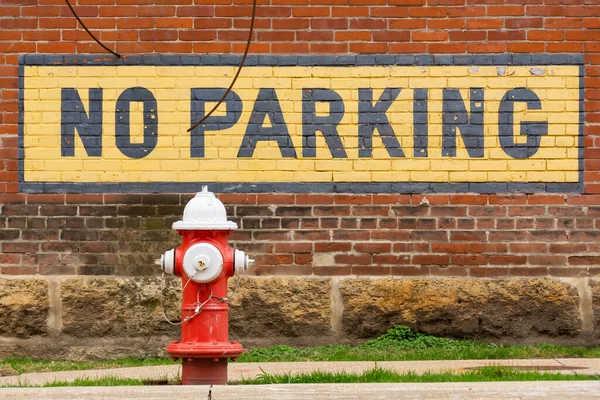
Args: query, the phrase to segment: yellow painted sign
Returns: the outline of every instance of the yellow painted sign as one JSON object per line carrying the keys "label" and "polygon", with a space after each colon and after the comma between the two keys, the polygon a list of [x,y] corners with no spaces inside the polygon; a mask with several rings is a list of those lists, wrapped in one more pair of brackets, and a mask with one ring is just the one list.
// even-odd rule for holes
{"label": "yellow painted sign", "polygon": [[289,182],[367,182],[579,182],[580,89],[579,66],[536,66],[246,66],[231,93],[215,113],[191,133],[186,131],[217,103],[235,72],[234,66],[123,66],[82,65],[78,66],[23,66],[23,182],[115,183],[132,182]]}

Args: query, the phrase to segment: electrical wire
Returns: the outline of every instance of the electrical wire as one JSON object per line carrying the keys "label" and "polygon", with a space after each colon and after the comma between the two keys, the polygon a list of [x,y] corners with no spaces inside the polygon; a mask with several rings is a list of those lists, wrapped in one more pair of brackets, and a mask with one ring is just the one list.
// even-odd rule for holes
{"label": "electrical wire", "polygon": [[198,126],[214,113],[219,106],[220,106],[231,91],[240,74],[245,62],[252,40],[253,33],[254,31],[255,17],[257,5],[257,0],[253,0],[252,13],[251,20],[248,37],[244,53],[236,73],[229,87],[226,91],[222,97],[214,107],[201,119],[197,122],[190,128],[186,132],[190,132]]}
{"label": "electrical wire", "polygon": [[65,2],[69,8],[72,13],[79,23],[93,40],[97,43],[103,48],[118,58],[119,58],[123,57],[118,53],[109,48],[105,45],[98,39],[96,37],[87,27],[83,22],[74,9],[70,3],[69,0],[65,0]]}

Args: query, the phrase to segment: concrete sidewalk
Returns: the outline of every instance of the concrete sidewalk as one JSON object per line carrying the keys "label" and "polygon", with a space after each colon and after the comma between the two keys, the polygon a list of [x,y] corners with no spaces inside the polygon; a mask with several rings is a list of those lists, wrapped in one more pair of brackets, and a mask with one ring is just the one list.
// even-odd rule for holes
{"label": "concrete sidewalk", "polygon": [[126,387],[76,387],[17,389],[0,389],[0,399],[21,400],[76,400],[81,399],[100,400],[124,400],[163,400],[167,399],[188,400],[237,400],[241,399],[284,400],[323,400],[327,399],[354,400],[400,399],[407,400],[415,399],[486,400],[539,399],[564,400],[583,400],[600,399],[600,381],[547,381],[539,382],[496,382],[397,384],[296,384],[280,385],[216,386],[211,388],[206,386],[148,386]]}
{"label": "concrete sidewalk", "polygon": [[[600,359],[571,358],[573,359],[536,359],[514,360],[465,360],[429,361],[371,362],[299,362],[233,363],[229,364],[229,381],[236,381],[242,378],[252,378],[264,372],[271,374],[277,374],[290,373],[294,374],[315,371],[344,371],[354,373],[360,373],[376,366],[404,373],[412,371],[416,373],[449,371],[464,372],[474,368],[499,365],[520,367],[529,370],[536,370],[567,374],[600,375]],[[14,385],[20,382],[32,385],[42,385],[47,382],[62,381],[72,381],[78,378],[84,378],[95,379],[109,376],[125,378],[145,379],[176,378],[180,372],[180,365],[126,368],[38,373],[30,373],[17,376],[9,376],[0,378],[0,385]]]}

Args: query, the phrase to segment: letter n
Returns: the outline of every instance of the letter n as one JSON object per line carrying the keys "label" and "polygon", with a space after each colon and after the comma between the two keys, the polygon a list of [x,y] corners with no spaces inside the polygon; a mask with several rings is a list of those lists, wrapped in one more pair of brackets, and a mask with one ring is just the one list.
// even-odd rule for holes
{"label": "letter n", "polygon": [[458,129],[460,133],[468,153],[470,157],[479,158],[484,157],[484,92],[483,88],[470,88],[470,107],[471,115],[468,114],[463,100],[460,93],[459,89],[443,89],[443,121],[442,156],[447,157],[456,157],[456,134]]}
{"label": "letter n", "polygon": [[75,146],[75,131],[76,129],[88,156],[100,157],[102,154],[102,110],[103,92],[101,88],[89,88],[89,115],[85,110],[83,103],[77,89],[73,88],[63,88],[61,91],[61,155],[64,157],[73,157]]}

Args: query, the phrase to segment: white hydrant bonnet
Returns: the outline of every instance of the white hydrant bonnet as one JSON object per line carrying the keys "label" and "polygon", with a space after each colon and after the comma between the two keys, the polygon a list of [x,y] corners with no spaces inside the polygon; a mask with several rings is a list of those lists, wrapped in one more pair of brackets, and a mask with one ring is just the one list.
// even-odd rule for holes
{"label": "white hydrant bonnet", "polygon": [[213,193],[208,191],[207,186],[203,186],[202,191],[197,193],[195,197],[190,200],[185,207],[182,220],[173,223],[172,228],[175,230],[236,230],[238,227],[236,223],[227,220],[226,209],[222,202],[215,197]]}

